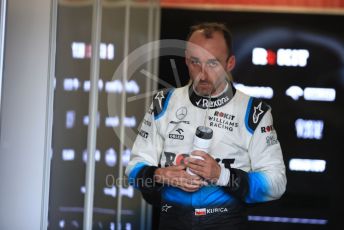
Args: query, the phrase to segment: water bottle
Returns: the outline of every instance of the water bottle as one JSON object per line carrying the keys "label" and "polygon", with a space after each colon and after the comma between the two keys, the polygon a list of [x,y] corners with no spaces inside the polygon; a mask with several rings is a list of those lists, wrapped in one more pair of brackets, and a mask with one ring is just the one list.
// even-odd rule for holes
{"label": "water bottle", "polygon": [[[198,126],[193,140],[193,147],[192,151],[198,150],[201,151],[208,153],[210,149],[211,144],[213,135],[213,131],[211,128],[204,126]],[[201,156],[195,156],[191,154],[190,153],[190,157],[199,159],[204,160]],[[190,171],[188,167],[186,171],[191,175],[196,175]]]}

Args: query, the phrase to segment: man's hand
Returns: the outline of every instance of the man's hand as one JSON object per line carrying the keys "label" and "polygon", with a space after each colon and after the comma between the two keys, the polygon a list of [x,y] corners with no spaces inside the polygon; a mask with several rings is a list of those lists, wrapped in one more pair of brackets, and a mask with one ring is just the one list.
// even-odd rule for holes
{"label": "man's hand", "polygon": [[204,160],[188,157],[186,160],[187,164],[185,165],[190,168],[191,171],[197,175],[198,175],[203,178],[208,182],[212,183],[216,183],[221,173],[221,169],[220,165],[216,162],[214,158],[205,152],[196,150],[191,153],[191,155],[198,156],[202,157]]}
{"label": "man's hand", "polygon": [[185,170],[186,166],[184,165],[180,165],[176,166],[171,166],[164,168],[158,168],[155,172],[154,177],[155,181],[159,183],[171,185],[179,188],[185,191],[189,192],[193,192],[198,190],[204,183],[200,177],[196,175],[194,176],[188,174]]}

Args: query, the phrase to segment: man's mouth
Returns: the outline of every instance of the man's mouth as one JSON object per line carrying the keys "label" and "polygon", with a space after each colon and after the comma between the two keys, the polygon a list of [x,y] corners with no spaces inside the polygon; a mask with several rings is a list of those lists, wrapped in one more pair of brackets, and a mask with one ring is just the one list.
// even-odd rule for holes
{"label": "man's mouth", "polygon": [[198,82],[198,85],[201,86],[209,86],[212,85],[208,82]]}

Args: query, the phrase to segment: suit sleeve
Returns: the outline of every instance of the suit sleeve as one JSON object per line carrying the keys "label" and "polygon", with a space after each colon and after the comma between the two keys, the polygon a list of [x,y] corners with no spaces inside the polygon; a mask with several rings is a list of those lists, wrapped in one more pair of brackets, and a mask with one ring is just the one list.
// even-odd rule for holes
{"label": "suit sleeve", "polygon": [[169,102],[174,90],[173,88],[160,90],[156,95],[153,96],[153,101],[149,110],[146,114],[142,122],[141,127],[132,149],[131,159],[126,170],[126,174],[129,179],[129,183],[141,191],[142,195],[148,203],[155,205],[159,205],[160,201],[160,192],[162,185],[154,181],[154,171],[158,168],[163,148],[163,139],[159,131],[159,124],[158,120],[162,118],[166,113]]}
{"label": "suit sleeve", "polygon": [[275,200],[280,198],[285,191],[287,182],[281,147],[277,137],[277,134],[273,126],[273,120],[270,108],[263,117],[258,126],[255,130],[251,139],[248,152],[251,160],[251,170],[248,174],[248,180],[249,188],[245,200],[247,203],[251,203]]}
{"label": "suit sleeve", "polygon": [[226,188],[231,194],[248,203],[254,203],[275,200],[280,198],[286,190],[286,181],[285,166],[283,160],[282,151],[279,142],[277,138],[277,134],[273,126],[273,120],[270,107],[266,104],[256,99],[250,100],[246,117],[246,126],[251,136],[248,148],[248,152],[251,163],[251,170],[248,172],[238,169],[230,168],[230,178],[228,186]]}
{"label": "suit sleeve", "polygon": [[160,155],[162,151],[162,139],[158,132],[156,122],[154,118],[153,105],[152,105],[147,113],[146,113],[141,125],[141,127],[134,143],[131,154],[131,157],[125,172],[129,180],[129,184],[133,185],[135,188],[140,190],[143,196],[148,203],[154,204],[159,202],[160,192],[160,185],[154,182],[154,172],[158,167],[160,159]]}

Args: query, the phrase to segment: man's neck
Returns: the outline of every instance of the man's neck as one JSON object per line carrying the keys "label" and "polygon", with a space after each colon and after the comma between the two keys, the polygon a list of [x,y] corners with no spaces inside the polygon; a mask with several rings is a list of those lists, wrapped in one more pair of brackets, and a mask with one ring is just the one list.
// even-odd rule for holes
{"label": "man's neck", "polygon": [[232,99],[235,93],[235,89],[230,82],[227,82],[223,88],[221,92],[219,89],[219,93],[212,95],[211,96],[202,94],[202,95],[198,94],[194,89],[193,85],[189,85],[189,98],[191,103],[195,106],[202,109],[206,109],[208,108],[212,109],[224,106],[226,104]]}

